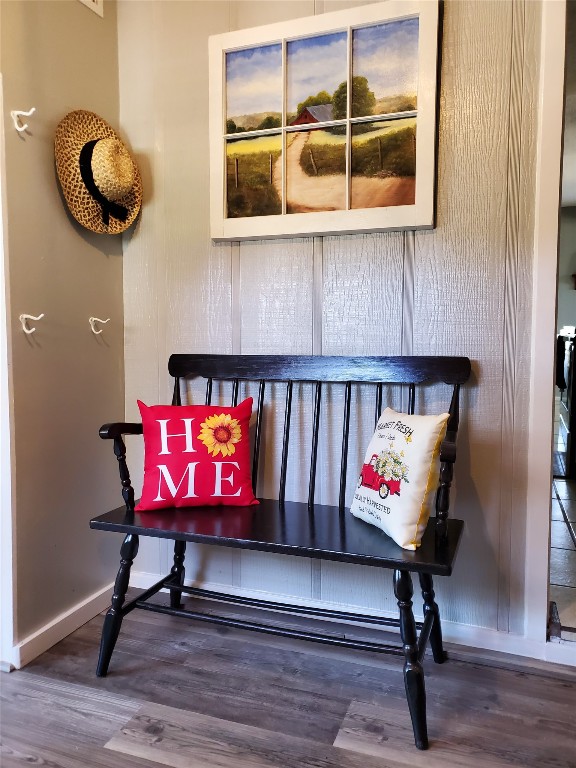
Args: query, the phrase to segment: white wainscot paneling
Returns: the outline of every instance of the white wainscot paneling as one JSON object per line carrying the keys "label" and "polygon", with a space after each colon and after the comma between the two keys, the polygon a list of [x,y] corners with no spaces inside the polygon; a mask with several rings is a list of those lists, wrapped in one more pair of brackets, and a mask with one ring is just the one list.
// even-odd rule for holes
{"label": "white wainscot paneling", "polygon": [[[509,397],[514,405],[513,413],[508,414],[512,424],[514,446],[510,452],[514,484],[507,486],[509,494],[510,522],[503,521],[503,538],[510,534],[509,630],[522,635],[524,631],[524,606],[523,596],[526,586],[524,575],[526,551],[526,505],[522,489],[528,487],[528,455],[529,437],[528,433],[530,398],[530,373],[531,369],[530,350],[531,338],[528,330],[531,326],[534,228],[536,212],[533,191],[536,187],[537,126],[540,70],[540,6],[534,3],[528,3],[522,8],[514,7],[515,13],[524,11],[524,27],[520,27],[518,35],[523,45],[515,45],[518,63],[515,80],[516,93],[521,89],[523,98],[516,101],[516,120],[520,133],[520,149],[516,174],[517,195],[510,195],[510,202],[517,205],[517,239],[510,238],[509,263],[514,264],[515,283],[509,287],[513,299],[509,308],[514,354],[510,362],[514,372],[509,382]],[[540,555],[546,557],[547,551]]]}
{"label": "white wainscot paneling", "polygon": [[502,472],[502,411],[507,199],[507,172],[510,148],[509,125],[512,3],[449,2],[445,7],[438,166],[437,229],[431,233],[416,232],[414,272],[414,354],[467,354],[474,362],[472,379],[465,389],[466,408],[459,440],[459,456],[457,464],[458,494],[454,515],[466,519],[467,526],[455,575],[459,588],[457,596],[452,585],[439,581],[438,593],[445,595],[443,614],[464,623],[496,628],[498,624],[500,499],[502,485],[511,480]]}
{"label": "white wainscot paneling", "polygon": [[404,233],[379,233],[345,237],[328,237],[323,239],[323,311],[322,350],[324,354],[355,355],[401,355],[403,304],[403,269]]}
{"label": "white wainscot paneling", "polygon": [[309,598],[312,594],[312,581],[310,561],[308,558],[296,557],[259,552],[241,551],[241,572],[240,581],[242,589],[274,593],[280,595]]}
{"label": "white wainscot paneling", "polygon": [[[240,286],[239,317],[234,319],[241,324],[239,344],[242,354],[312,354],[313,293],[313,241],[309,238],[295,241],[266,241],[242,243],[239,247]],[[313,394],[309,386],[300,396],[301,387],[294,390],[290,435],[286,498],[296,500],[306,498],[307,477],[302,458],[310,455]],[[275,435],[274,443],[268,439],[262,446],[260,492],[266,496],[277,497],[281,456],[286,392],[285,385],[268,386],[266,395],[264,436]]]}
{"label": "white wainscot paneling", "polygon": [[[321,565],[321,598],[325,601],[346,606],[356,606],[366,609],[370,613],[396,616],[398,611],[397,604],[393,591],[392,571],[370,567],[325,561]],[[415,612],[421,613],[418,603],[415,601]]]}
{"label": "white wainscot paneling", "polygon": [[[206,584],[217,584],[230,585],[234,583],[235,552],[230,548],[188,543],[186,552],[185,569],[186,583],[191,583],[195,586],[202,587]],[[172,566],[173,545],[166,546],[166,558],[163,571],[167,574]]]}
{"label": "white wainscot paneling", "polygon": [[241,353],[246,354],[312,354],[312,296],[313,284],[312,265],[313,243],[311,238],[296,240],[269,240],[241,243],[240,248],[240,318],[234,318],[234,323],[241,322]]}
{"label": "white wainscot paneling", "polygon": [[[467,520],[464,540],[453,579],[435,580],[444,619],[496,629],[507,610],[507,553],[514,547],[518,563],[524,560],[524,540],[511,537],[505,518],[510,490],[503,460],[508,444],[502,435],[503,393],[511,391],[503,358],[511,352],[504,334],[523,333],[521,325],[506,328],[505,297],[516,291],[525,311],[516,322],[525,325],[529,313],[532,245],[530,210],[518,235],[525,250],[518,266],[520,281],[506,273],[510,200],[507,173],[519,134],[510,131],[513,3],[446,2],[440,108],[437,230],[409,235],[400,233],[211,245],[207,233],[207,161],[198,147],[207,147],[206,110],[209,98],[203,74],[206,35],[356,5],[352,0],[326,0],[266,3],[244,0],[226,3],[120,3],[121,121],[142,170],[145,193],[142,220],[125,248],[126,376],[127,418],[134,418],[136,397],[152,402],[170,395],[165,361],[171,351],[229,351],[246,353],[401,354],[467,354],[473,359],[473,379],[462,392],[463,411],[452,513]],[[188,547],[187,577],[249,590],[264,590],[395,613],[390,574],[369,568],[272,556],[224,549]],[[334,501],[338,494],[330,478],[340,464],[342,396],[327,389],[323,401],[317,499]],[[295,408],[289,463],[288,498],[306,498],[313,390],[307,387],[305,407]],[[276,384],[267,391],[266,418],[281,437],[277,444],[262,446],[260,494],[277,495],[285,388]],[[357,426],[351,439],[347,501],[352,476],[373,430],[373,395],[364,394],[353,403],[352,420]],[[170,569],[171,545],[143,539],[135,566],[154,573]],[[430,391],[421,403],[428,411],[446,410],[448,387]],[[180,114],[182,72],[197,94]],[[525,382],[529,366],[516,357],[516,390]],[[524,419],[526,396],[515,399],[515,424]],[[532,145],[521,136],[523,152],[532,152]],[[135,49],[151,51],[149,56],[134,55]],[[139,471],[131,464],[136,486]],[[521,492],[514,504],[524,504]]]}

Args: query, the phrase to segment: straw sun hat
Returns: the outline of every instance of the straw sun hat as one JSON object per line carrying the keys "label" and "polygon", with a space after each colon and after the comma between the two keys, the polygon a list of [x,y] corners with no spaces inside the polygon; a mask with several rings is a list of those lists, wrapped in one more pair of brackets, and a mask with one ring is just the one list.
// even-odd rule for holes
{"label": "straw sun hat", "polygon": [[79,110],[68,113],[57,126],[55,138],[55,154],[57,174],[70,212],[80,224],[93,232],[111,234],[121,233],[132,224],[139,212],[142,200],[142,187],[140,175],[136,164],[118,135],[105,121],[92,112]]}

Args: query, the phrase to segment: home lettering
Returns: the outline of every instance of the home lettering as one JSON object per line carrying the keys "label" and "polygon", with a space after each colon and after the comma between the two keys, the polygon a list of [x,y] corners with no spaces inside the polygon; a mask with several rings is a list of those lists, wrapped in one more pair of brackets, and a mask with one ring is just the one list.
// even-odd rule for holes
{"label": "home lettering", "polygon": [[[154,501],[164,501],[165,499],[162,495],[162,490],[163,482],[171,497],[174,498],[188,474],[188,483],[187,492],[182,498],[193,498],[197,497],[195,490],[195,471],[199,462],[190,462],[187,466],[177,485],[171,475],[167,465],[158,465],[159,475],[158,492]],[[226,493],[223,488],[223,483],[229,483],[233,488],[235,478],[233,469],[229,471],[229,474],[224,475],[224,466],[230,466],[239,470],[239,463],[231,461],[213,461],[204,463],[202,469],[208,471],[209,466],[214,467],[214,493],[211,494],[212,497],[234,497],[240,495],[241,489],[234,493]]]}
{"label": "home lettering", "polygon": [[168,438],[181,437],[186,437],[186,447],[183,452],[186,453],[195,452],[193,445],[192,426],[193,418],[184,418],[180,420],[184,423],[185,432],[176,434],[168,434],[168,430],[167,425],[170,420],[157,420],[160,427],[160,433],[162,449],[159,454],[166,454],[170,455],[172,453],[168,449]]}
{"label": "home lettering", "polygon": [[[167,464],[158,464],[158,491],[154,501],[166,501],[165,493],[169,497],[174,498],[187,478],[187,491],[183,498],[197,498],[199,494],[195,493],[196,468],[200,462],[188,462],[180,479],[173,477]],[[234,487],[235,481],[234,468],[239,470],[239,463],[232,461],[206,461],[201,463],[204,477],[212,471],[214,492],[211,497],[233,497],[240,496],[241,488],[234,492],[228,492]],[[168,430],[170,419],[157,419],[160,431],[161,450],[158,455],[172,455],[170,448],[174,447],[173,438],[185,438],[183,449],[180,440],[176,446],[175,453],[195,453],[193,427],[194,418],[185,418],[177,420],[182,422],[184,431],[171,433]]]}

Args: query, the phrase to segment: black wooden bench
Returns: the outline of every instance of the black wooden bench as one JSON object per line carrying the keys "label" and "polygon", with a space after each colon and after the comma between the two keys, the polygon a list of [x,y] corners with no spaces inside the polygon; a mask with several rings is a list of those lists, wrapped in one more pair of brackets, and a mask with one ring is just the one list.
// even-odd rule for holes
{"label": "black wooden bench", "polygon": [[[125,505],[90,521],[91,528],[125,533],[111,605],[104,620],[97,676],[106,676],[123,617],[135,608],[353,648],[404,656],[404,680],[416,745],[420,750],[428,747],[423,658],[429,640],[435,663],[445,662],[439,612],[433,587],[433,576],[451,576],[463,525],[462,521],[448,518],[449,496],[455,459],[459,412],[459,390],[470,374],[470,360],[464,357],[365,357],[174,355],[169,360],[169,373],[175,377],[173,405],[182,405],[182,391],[188,379],[206,378],[205,402],[212,405],[215,392],[231,388],[233,406],[237,404],[240,385],[258,387],[253,460],[253,486],[256,490],[260,458],[275,439],[266,429],[265,390],[272,385],[286,389],[278,498],[260,500],[259,506],[169,509],[157,514],[135,512],[123,436],[142,434],[142,424],[110,423],[100,429],[101,438],[112,439],[118,463]],[[436,498],[436,516],[430,519],[420,547],[415,551],[403,550],[378,529],[352,516],[346,508],[346,490],[353,387],[373,385],[376,420],[383,407],[384,385],[400,385],[409,414],[414,412],[418,388],[441,384],[452,385],[446,438],[442,446],[440,482]],[[195,542],[387,568],[393,571],[394,593],[399,605],[399,618],[383,618],[223,594],[183,585],[186,542]],[[182,605],[182,593],[199,598],[314,617],[399,628],[402,644],[397,646],[286,627],[187,609]],[[315,503],[321,400],[323,391],[338,385],[343,389],[342,443],[338,505],[330,506]],[[285,500],[290,428],[296,394],[312,392],[312,435],[310,455],[308,501],[303,503]],[[138,550],[139,535],[174,540],[174,564],[169,574],[136,598],[125,603],[131,566]],[[424,604],[424,621],[416,624],[412,609],[412,573],[418,573]],[[170,606],[150,601],[163,588],[170,591]]]}

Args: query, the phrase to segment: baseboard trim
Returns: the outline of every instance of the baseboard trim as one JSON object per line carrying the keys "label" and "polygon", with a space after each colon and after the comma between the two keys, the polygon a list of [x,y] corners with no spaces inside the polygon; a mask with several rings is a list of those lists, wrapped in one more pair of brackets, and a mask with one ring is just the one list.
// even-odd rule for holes
{"label": "baseboard trim", "polygon": [[[564,644],[534,641],[519,635],[476,626],[466,625],[443,620],[442,624],[443,636],[446,643],[465,647],[469,650],[474,649],[481,656],[488,658],[490,654],[496,653],[576,667],[575,643]],[[280,597],[283,601],[296,605],[304,605],[345,611],[358,612],[358,606],[276,594],[271,592],[239,588],[226,584],[204,582],[200,585],[185,581],[189,586],[201,586],[206,590],[224,591],[234,595],[277,601]],[[164,574],[144,572],[132,572],[130,586],[145,589],[160,580]],[[377,611],[370,609],[362,609],[367,615],[374,616],[382,615]],[[394,631],[394,628],[386,627],[387,632]],[[415,613],[417,620],[423,617]]]}
{"label": "baseboard trim", "polygon": [[113,583],[111,583],[79,602],[68,610],[60,614],[35,632],[30,634],[12,648],[12,659],[4,661],[18,670],[63,639],[109,606]]}
{"label": "baseboard trim", "polygon": [[486,657],[486,652],[504,654],[574,667],[576,667],[576,653],[573,642],[567,644],[534,641],[523,636],[487,628],[464,625],[446,621],[442,621],[443,636],[447,643],[478,650]]}

